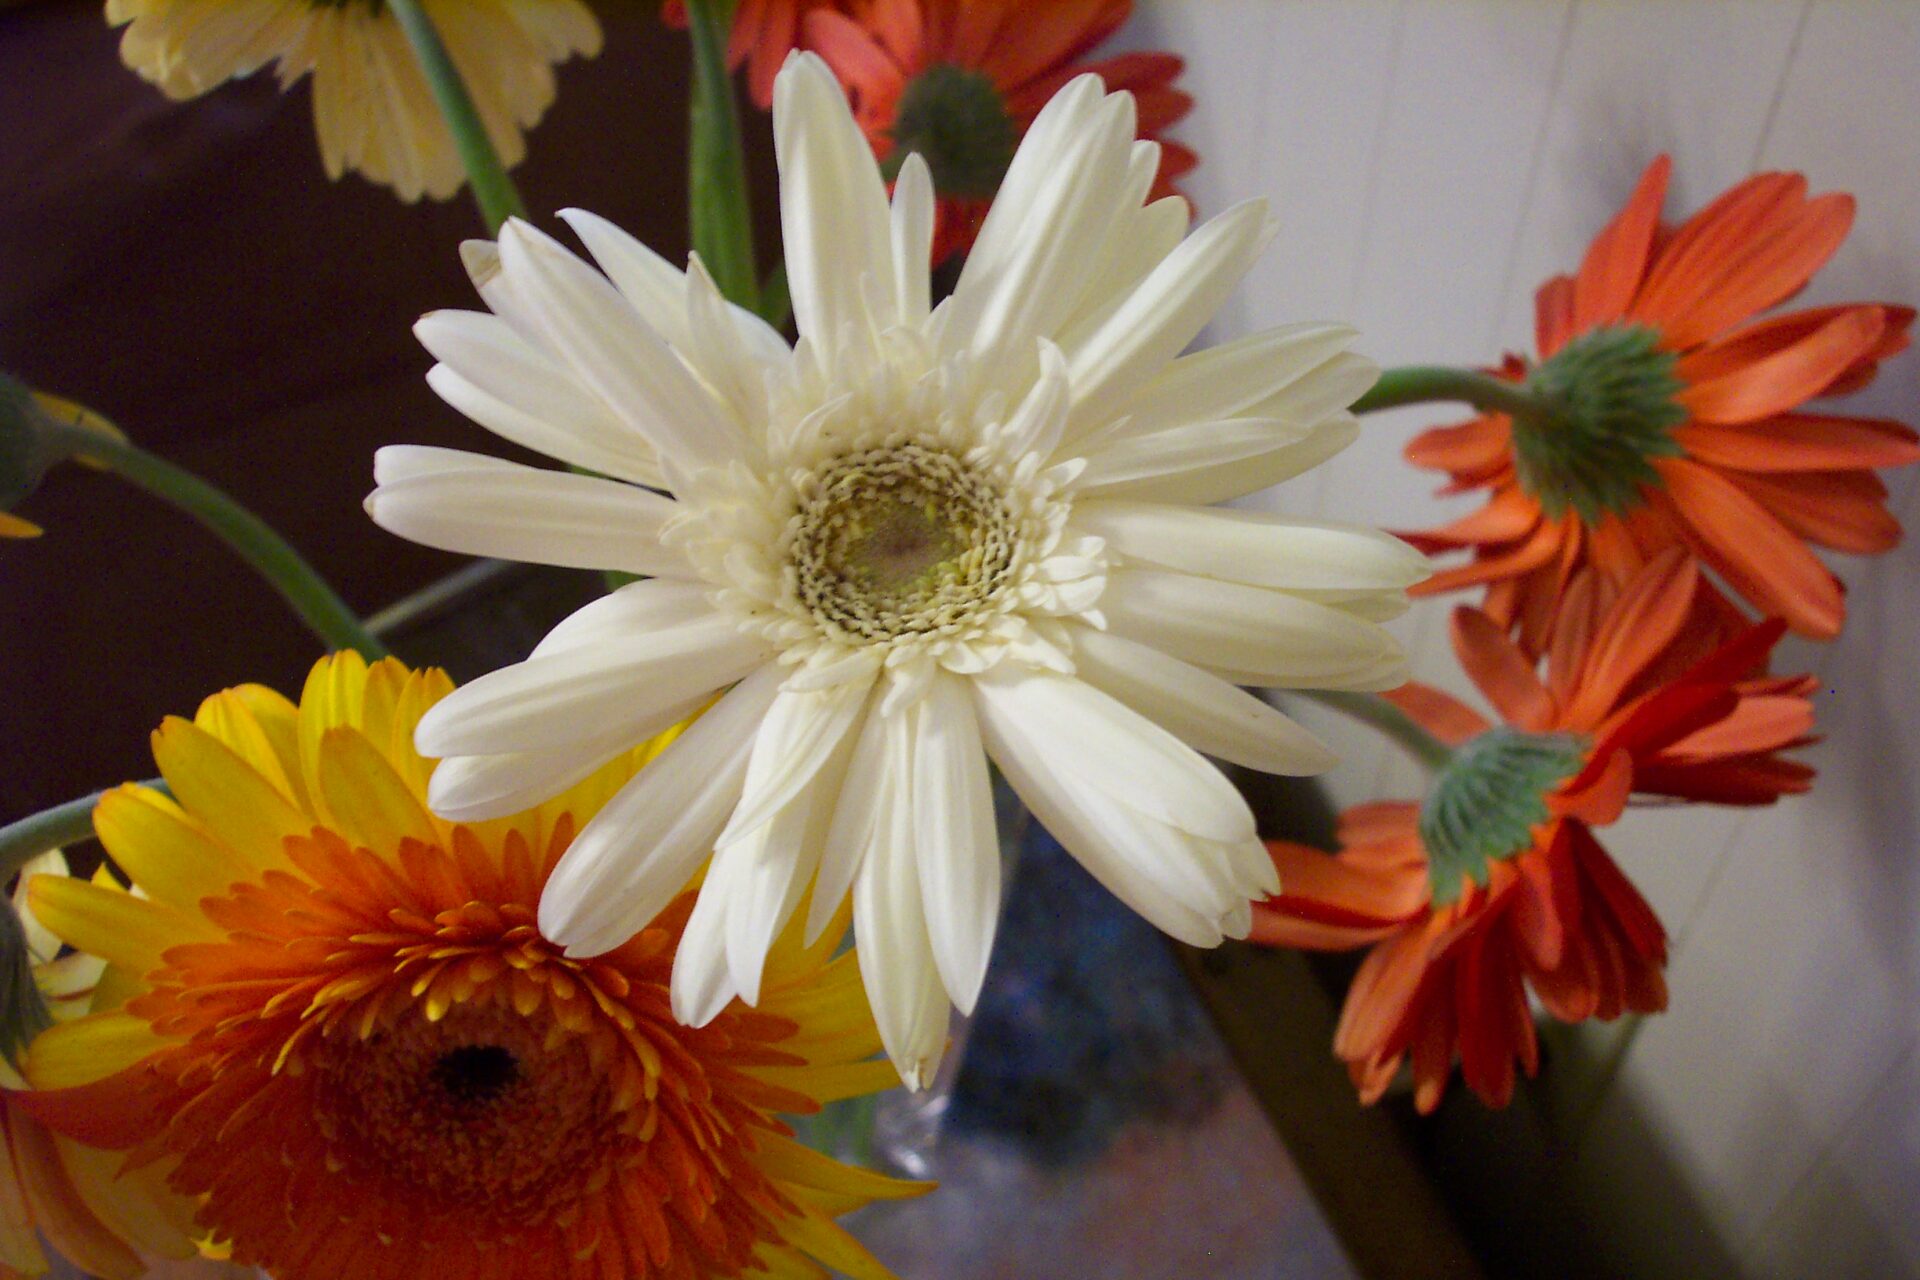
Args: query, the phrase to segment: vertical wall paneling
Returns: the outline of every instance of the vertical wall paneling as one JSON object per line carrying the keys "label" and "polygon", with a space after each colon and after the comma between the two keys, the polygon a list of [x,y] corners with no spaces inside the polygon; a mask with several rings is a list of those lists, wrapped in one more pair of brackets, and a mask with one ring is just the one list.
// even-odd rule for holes
{"label": "vertical wall paneling", "polygon": [[[1892,1193],[1909,1209],[1920,1182],[1911,1117],[1920,1113],[1920,1086],[1911,1065],[1920,982],[1920,830],[1910,798],[1920,762],[1920,692],[1913,679],[1912,628],[1920,613],[1920,553],[1910,544],[1883,558],[1833,561],[1849,588],[1849,628],[1834,646],[1795,644],[1782,656],[1781,669],[1813,669],[1824,677],[1819,717],[1828,740],[1810,756],[1823,772],[1813,794],[1752,815],[1731,832],[1717,876],[1688,921],[1671,977],[1679,1015],[1647,1028],[1626,1073],[1631,1087],[1657,1101],[1726,1228],[1756,1271],[1793,1275],[1789,1259],[1825,1257],[1826,1216],[1870,1226]],[[1845,188],[1859,197],[1855,233],[1805,296],[1807,302],[1920,297],[1920,267],[1912,253],[1920,221],[1920,141],[1910,124],[1920,110],[1920,9],[1899,0],[1812,6],[1760,155],[1762,166],[1803,169],[1816,189]],[[1887,364],[1878,383],[1848,408],[1915,418],[1917,361],[1910,353]],[[1920,1262],[1910,1224],[1904,1236],[1878,1233],[1859,1247],[1896,1250],[1909,1269]],[[1912,469],[1892,477],[1896,509],[1910,523],[1920,511]],[[1844,1153],[1852,1149],[1871,1161],[1865,1169]],[[1832,1274],[1891,1274],[1871,1267]]]}

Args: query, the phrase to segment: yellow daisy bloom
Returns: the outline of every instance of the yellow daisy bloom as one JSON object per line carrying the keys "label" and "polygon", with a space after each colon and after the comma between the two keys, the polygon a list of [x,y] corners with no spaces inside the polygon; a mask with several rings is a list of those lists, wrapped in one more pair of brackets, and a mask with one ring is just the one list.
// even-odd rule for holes
{"label": "yellow daisy bloom", "polygon": [[[0,1058],[0,1132],[5,1138],[4,1159],[0,1159],[0,1280],[45,1275],[53,1265],[48,1249],[101,1280],[130,1280],[148,1273],[147,1257],[189,1259],[197,1254],[189,1235],[193,1206],[165,1187],[157,1170],[146,1169],[118,1178],[121,1158],[53,1133],[19,1105],[26,1081]],[[21,890],[14,895],[36,984],[55,1020],[86,1016],[100,995],[105,964],[99,957],[76,953],[60,956],[60,942],[24,908],[25,884],[32,876],[67,876],[65,857],[58,850],[34,859],[21,871]]]}
{"label": "yellow daisy bloom", "polygon": [[192,722],[170,718],[154,736],[154,757],[175,798],[129,784],[101,800],[95,828],[134,890],[42,876],[29,883],[31,909],[62,939],[140,977],[120,1006],[42,1032],[28,1053],[29,1103],[40,1120],[78,1140],[170,1166],[169,1184],[203,1200],[197,1223],[235,1257],[285,1280],[603,1280],[771,1275],[882,1280],[890,1274],[832,1220],[853,1207],[926,1189],[839,1164],[799,1145],[779,1116],[892,1085],[852,952],[834,958],[846,917],[810,948],[790,929],[758,1010],[737,1003],[705,1028],[679,1026],[670,1015],[669,969],[694,897],[689,892],[611,953],[570,959],[535,924],[540,889],[579,826],[674,735],[672,730],[580,778],[526,777],[517,785],[563,793],[511,817],[466,825],[436,818],[424,802],[433,765],[411,747],[418,718],[452,688],[444,674],[340,654],[315,666],[298,706],[256,685],[208,698]]}
{"label": "yellow daisy bloom", "polygon": [[[452,139],[398,21],[380,0],[106,0],[106,17],[111,25],[128,24],[120,46],[124,63],[176,99],[188,99],[273,62],[283,89],[312,72],[314,118],[325,169],[334,180],[350,169],[394,189],[403,201],[450,198],[464,183],[464,172]],[[598,22],[581,0],[424,0],[424,6],[465,81],[496,150],[509,167],[525,157],[524,131],[537,123],[555,97],[554,64],[576,54],[592,57],[602,45]]]}

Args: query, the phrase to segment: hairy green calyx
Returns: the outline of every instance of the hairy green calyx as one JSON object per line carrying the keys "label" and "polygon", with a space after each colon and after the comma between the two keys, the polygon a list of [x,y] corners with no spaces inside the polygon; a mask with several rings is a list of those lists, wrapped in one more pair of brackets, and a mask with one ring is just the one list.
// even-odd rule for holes
{"label": "hairy green calyx", "polygon": [[1514,418],[1512,436],[1520,485],[1554,518],[1572,508],[1588,526],[1641,505],[1645,487],[1661,483],[1650,459],[1682,452],[1670,433],[1688,417],[1674,397],[1685,385],[1675,374],[1676,355],[1659,349],[1657,332],[1641,325],[1599,327],[1575,338],[1529,373],[1525,385],[1546,407],[1540,417]]}
{"label": "hairy green calyx", "polygon": [[900,100],[892,133],[894,149],[882,167],[888,179],[894,179],[908,154],[918,153],[928,164],[936,191],[943,196],[984,199],[994,196],[1010,165],[1018,143],[1018,131],[997,88],[985,74],[949,64],[937,64],[908,82]]}
{"label": "hairy green calyx", "polygon": [[1531,845],[1533,828],[1551,816],[1544,796],[1582,767],[1588,743],[1576,734],[1531,734],[1503,726],[1491,729],[1459,747],[1436,778],[1419,814],[1419,831],[1427,853],[1433,907],[1443,907],[1460,899],[1468,880],[1483,887],[1489,880],[1491,862],[1513,857]]}
{"label": "hairy green calyx", "polygon": [[0,511],[9,510],[33,492],[59,454],[48,445],[43,428],[44,418],[25,385],[0,372]]}

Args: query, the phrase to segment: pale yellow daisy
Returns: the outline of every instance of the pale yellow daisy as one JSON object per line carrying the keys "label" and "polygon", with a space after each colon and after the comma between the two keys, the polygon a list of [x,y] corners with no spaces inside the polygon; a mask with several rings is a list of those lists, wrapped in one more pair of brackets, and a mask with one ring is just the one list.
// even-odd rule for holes
{"label": "pale yellow daisy", "polygon": [[[464,172],[452,138],[399,23],[382,0],[106,0],[107,21],[127,27],[120,48],[125,63],[175,99],[191,98],[272,63],[284,89],[311,72],[315,122],[325,170],[335,180],[351,169],[393,189],[405,201],[448,198],[463,186]],[[524,131],[538,122],[556,95],[553,65],[575,54],[593,56],[601,46],[599,23],[580,0],[422,0],[466,83],[496,151],[510,167],[525,157]]]}

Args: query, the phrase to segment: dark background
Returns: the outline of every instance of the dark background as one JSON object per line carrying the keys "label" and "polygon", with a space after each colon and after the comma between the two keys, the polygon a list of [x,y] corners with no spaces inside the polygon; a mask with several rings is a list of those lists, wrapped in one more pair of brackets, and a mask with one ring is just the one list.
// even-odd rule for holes
{"label": "dark background", "polygon": [[[407,205],[355,175],[330,183],[321,168],[305,83],[283,95],[269,72],[177,105],[123,66],[97,0],[42,0],[0,10],[0,370],[98,409],[142,445],[222,486],[276,527],[364,614],[465,563],[381,532],[361,511],[375,447],[396,441],[514,452],[437,400],[422,377],[432,361],[409,332],[419,314],[442,307],[481,308],[459,264],[457,242],[485,232],[469,197]],[[282,602],[232,554],[190,520],[112,477],[64,465],[19,510],[47,533],[0,547],[0,822],[152,770],[147,735],[166,713],[189,714],[204,695],[253,680],[295,695],[320,647]],[[561,65],[557,103],[530,136],[530,158],[514,175],[535,218],[572,241],[551,213],[574,204],[602,213],[676,261],[686,254],[686,35],[663,28],[651,3],[597,6],[607,40],[599,58]],[[742,101],[765,250],[773,241],[771,144],[766,117]]]}

